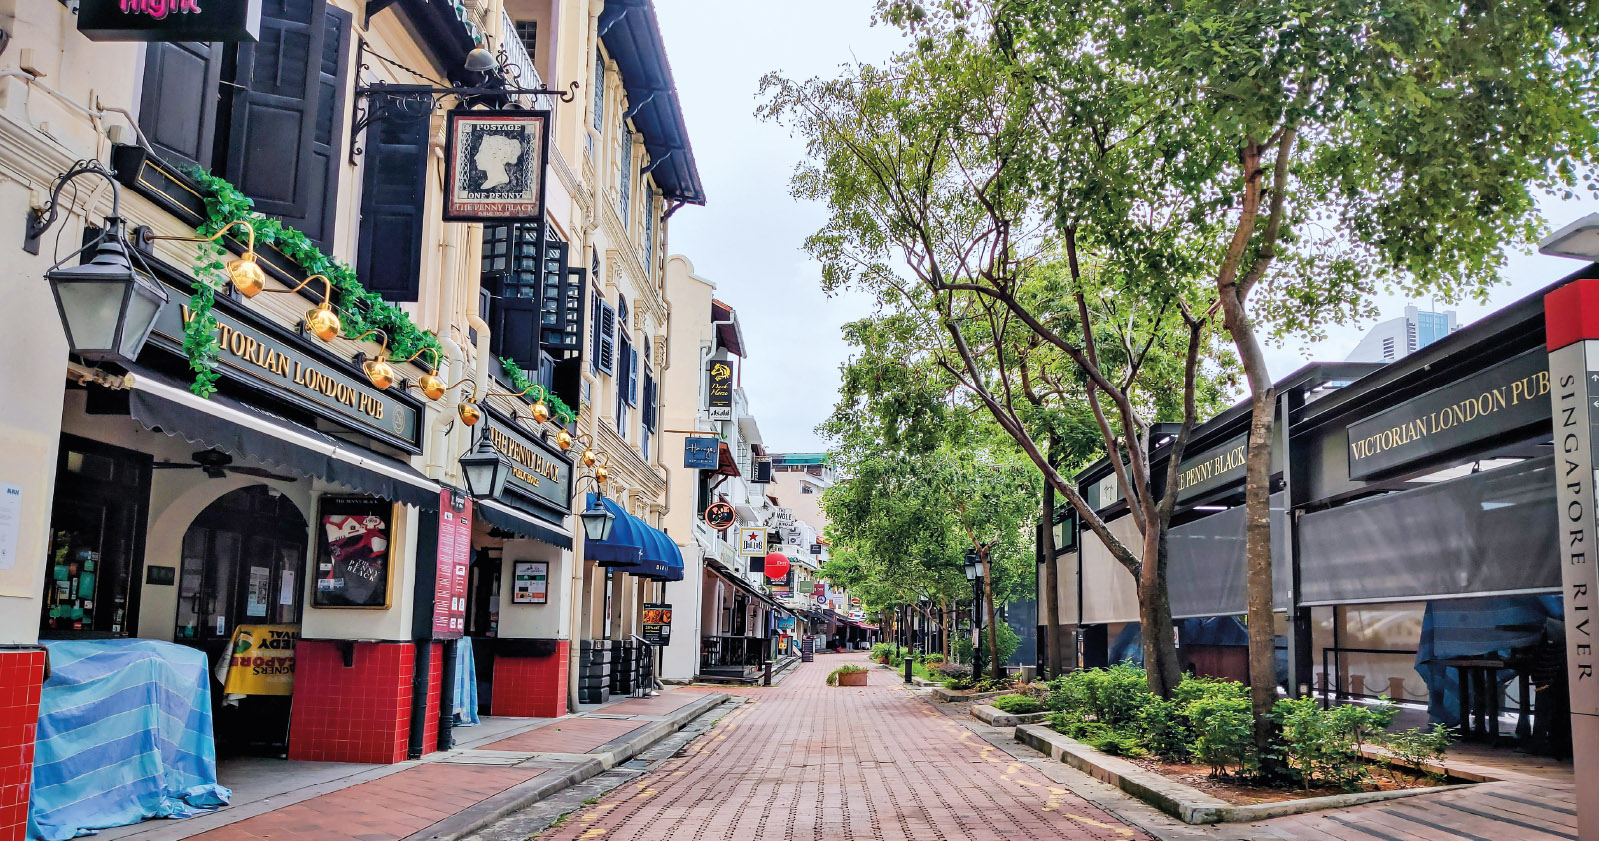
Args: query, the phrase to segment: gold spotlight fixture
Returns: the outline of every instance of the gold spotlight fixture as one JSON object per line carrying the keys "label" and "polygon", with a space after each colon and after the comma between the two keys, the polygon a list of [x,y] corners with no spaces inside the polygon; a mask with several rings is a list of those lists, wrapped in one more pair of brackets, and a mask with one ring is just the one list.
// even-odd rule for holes
{"label": "gold spotlight fixture", "polygon": [[468,426],[474,426],[482,419],[482,413],[479,405],[474,402],[468,401],[461,401],[457,407],[458,416],[462,422]]}
{"label": "gold spotlight fixture", "polygon": [[323,299],[317,306],[306,313],[304,321],[305,329],[325,342],[331,341],[342,333],[342,322],[331,307],[331,280],[322,274],[315,274],[308,277],[295,287],[279,290],[265,290],[269,293],[286,294],[298,292],[317,280],[322,281],[324,288]]}
{"label": "gold spotlight fixture", "polygon": [[424,394],[429,400],[439,400],[449,388],[438,375],[438,368],[439,356],[438,351],[431,347],[423,347],[410,357],[404,360],[400,360],[400,364],[406,364],[412,362],[424,353],[432,353],[433,362],[430,371],[418,378],[414,386]]}
{"label": "gold spotlight fixture", "polygon": [[603,483],[607,481],[608,477],[608,471],[606,465],[601,464],[594,467],[594,475],[596,482]]}
{"label": "gold spotlight fixture", "polygon": [[567,429],[562,428],[557,435],[556,440],[557,445],[561,450],[565,451],[570,449],[573,443],[573,437]]}
{"label": "gold spotlight fixture", "polygon": [[387,334],[379,328],[372,328],[354,339],[360,341],[375,333],[383,336],[379,354],[372,358],[366,358],[364,353],[357,354],[356,359],[371,384],[381,390],[385,390],[392,385],[396,377],[394,370],[387,360]]}
{"label": "gold spotlight fixture", "polygon": [[247,235],[246,251],[242,256],[227,262],[225,268],[231,283],[245,298],[252,298],[264,290],[265,274],[259,266],[255,249],[255,232],[253,226],[245,220],[234,220],[223,227],[214,234],[207,237],[184,237],[157,235],[149,231],[144,234],[145,244],[160,240],[183,242],[214,242],[234,227],[242,227]]}

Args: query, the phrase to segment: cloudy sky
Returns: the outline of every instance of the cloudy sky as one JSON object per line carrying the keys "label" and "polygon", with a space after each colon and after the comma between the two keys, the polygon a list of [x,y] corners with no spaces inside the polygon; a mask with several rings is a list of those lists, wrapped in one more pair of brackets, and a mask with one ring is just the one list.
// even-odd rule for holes
{"label": "cloudy sky", "polygon": [[[688,256],[700,275],[718,284],[717,296],[737,309],[750,355],[743,384],[767,445],[778,451],[807,451],[825,447],[814,431],[835,401],[839,366],[849,354],[839,326],[871,311],[863,297],[826,297],[819,287],[819,269],[801,250],[802,241],[825,221],[822,207],[799,203],[788,194],[788,178],[804,153],[803,144],[784,130],[753,117],[759,78],[769,70],[800,78],[834,75],[844,62],[884,60],[902,43],[895,29],[871,26],[869,0],[812,0],[804,5],[759,0],[655,0],[708,203],[706,207],[685,207],[672,217],[671,251]],[[1549,284],[1578,266],[1573,261],[1536,255],[1511,255],[1510,283],[1496,289],[1485,306],[1468,301],[1454,306],[1464,324]],[[1269,350],[1273,376],[1283,376],[1310,360],[1343,360],[1368,324],[1341,327],[1322,343]],[[1557,226],[1599,208],[1599,202],[1550,203],[1546,214]],[[1391,297],[1380,302],[1384,317],[1401,316],[1406,300]]]}

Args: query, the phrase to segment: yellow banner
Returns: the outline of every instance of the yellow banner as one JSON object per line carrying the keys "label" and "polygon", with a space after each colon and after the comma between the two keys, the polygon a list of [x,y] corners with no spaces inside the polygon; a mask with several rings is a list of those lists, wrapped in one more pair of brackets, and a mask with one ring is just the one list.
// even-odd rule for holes
{"label": "yellow banner", "polygon": [[292,695],[294,682],[295,648],[299,632],[299,625],[241,625],[235,629],[230,647],[231,655],[223,690],[225,694],[252,695]]}

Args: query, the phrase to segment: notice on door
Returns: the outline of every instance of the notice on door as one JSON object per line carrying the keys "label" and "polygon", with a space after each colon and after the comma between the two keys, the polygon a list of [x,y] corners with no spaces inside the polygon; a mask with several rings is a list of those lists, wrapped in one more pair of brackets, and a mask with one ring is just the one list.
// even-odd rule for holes
{"label": "notice on door", "polygon": [[22,490],[19,486],[0,484],[0,571],[10,570],[15,566],[18,541],[18,534],[21,520]]}

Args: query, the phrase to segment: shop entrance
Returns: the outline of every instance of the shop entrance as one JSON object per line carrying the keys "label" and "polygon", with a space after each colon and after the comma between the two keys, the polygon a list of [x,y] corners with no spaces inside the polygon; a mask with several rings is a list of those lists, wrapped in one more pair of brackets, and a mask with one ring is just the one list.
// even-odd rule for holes
{"label": "shop entrance", "polygon": [[131,636],[136,631],[139,587],[149,498],[151,458],[144,454],[64,434],[60,448],[51,524],[50,563],[47,567],[41,627],[43,637],[94,636]]}
{"label": "shop entrance", "polygon": [[[212,666],[228,655],[231,638],[239,625],[298,625],[301,616],[304,562],[309,524],[291,500],[266,485],[256,485],[226,493],[205,509],[190,525],[183,538],[175,641],[203,650]],[[248,696],[226,699],[213,673],[213,703],[218,755],[280,753],[286,748],[290,696]]]}

